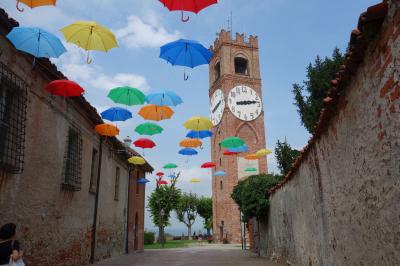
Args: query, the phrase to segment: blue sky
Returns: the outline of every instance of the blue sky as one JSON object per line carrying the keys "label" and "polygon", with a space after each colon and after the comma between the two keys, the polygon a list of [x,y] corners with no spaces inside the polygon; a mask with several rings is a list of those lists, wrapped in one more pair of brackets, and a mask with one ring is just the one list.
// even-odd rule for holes
{"label": "blue sky", "polygon": [[[183,139],[186,132],[182,124],[190,117],[197,115],[208,116],[208,66],[202,66],[189,71],[190,80],[183,82],[183,68],[173,66],[158,58],[160,45],[179,38],[196,39],[208,47],[213,43],[217,32],[226,27],[229,13],[233,12],[233,31],[259,36],[261,74],[263,81],[263,94],[265,117],[266,135],[268,148],[273,149],[277,140],[287,137],[292,146],[301,149],[310,137],[301,125],[299,117],[293,103],[292,84],[305,79],[305,66],[317,56],[330,56],[335,46],[344,51],[349,40],[351,30],[357,26],[358,17],[367,7],[380,2],[376,0],[301,0],[220,0],[218,5],[214,5],[196,15],[191,14],[189,23],[180,22],[180,12],[169,12],[156,0],[59,0],[56,8],[43,7],[19,13],[15,8],[15,0],[1,0],[0,6],[24,26],[39,26],[61,36],[59,29],[77,20],[94,20],[111,29],[116,33],[120,47],[106,53],[96,52],[91,54],[95,62],[86,66],[84,53],[72,45],[66,45],[69,52],[53,62],[70,78],[78,82],[86,89],[86,97],[100,112],[114,105],[106,96],[110,89],[119,85],[130,85],[140,88],[146,93],[167,89],[175,91],[182,97],[185,103],[177,107],[173,118],[159,123],[165,129],[164,133],[153,138],[158,145],[155,149],[146,151],[146,158],[157,170],[169,161],[181,165],[182,177],[179,186],[184,191],[190,191],[203,195],[211,195],[210,172],[199,168],[202,163],[210,160],[210,151],[209,142],[205,142],[204,149],[195,157],[191,157],[187,165],[184,158],[177,154],[179,141]],[[121,129],[121,139],[128,135],[134,140],[139,137],[134,131],[135,126],[144,120],[136,114],[134,119],[118,124]],[[176,233],[185,232],[185,227],[173,219],[169,231]],[[272,155],[269,159],[269,170],[277,172],[275,160]],[[191,177],[201,178],[202,182],[198,184],[192,184],[188,182]],[[146,213],[146,228],[151,229],[155,227]],[[154,189],[154,182],[146,186],[147,195]],[[201,218],[195,224],[195,231],[201,229]],[[129,109],[137,114],[138,107]]]}

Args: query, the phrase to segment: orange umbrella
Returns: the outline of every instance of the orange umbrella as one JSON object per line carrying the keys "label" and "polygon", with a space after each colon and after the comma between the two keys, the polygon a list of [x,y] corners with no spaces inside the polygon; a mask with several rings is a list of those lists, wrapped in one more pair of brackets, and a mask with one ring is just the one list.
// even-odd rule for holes
{"label": "orange umbrella", "polygon": [[260,157],[256,154],[249,154],[243,157],[246,159],[249,160],[258,160],[259,158]]}
{"label": "orange umbrella", "polygon": [[31,8],[33,8],[41,6],[51,5],[55,6],[56,4],[56,0],[17,0],[17,4],[16,6],[18,10],[18,11],[22,12],[25,10],[19,7],[20,2],[30,7]]}
{"label": "orange umbrella", "polygon": [[119,134],[119,130],[116,126],[109,124],[104,123],[95,126],[95,131],[99,134],[103,136],[108,136],[110,137],[115,136]]}
{"label": "orange umbrella", "polygon": [[189,139],[186,139],[180,142],[180,146],[182,147],[191,148],[196,148],[201,146],[202,145],[202,141],[198,139],[193,139],[187,138]]}
{"label": "orange umbrella", "polygon": [[138,113],[141,116],[146,120],[160,121],[162,120],[171,118],[173,116],[174,112],[170,107],[166,106],[159,106],[151,104],[143,107],[142,107]]}

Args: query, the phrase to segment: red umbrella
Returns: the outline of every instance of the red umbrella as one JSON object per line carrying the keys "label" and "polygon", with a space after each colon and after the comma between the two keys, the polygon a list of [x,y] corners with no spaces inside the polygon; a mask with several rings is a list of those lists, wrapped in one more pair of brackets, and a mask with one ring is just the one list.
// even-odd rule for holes
{"label": "red umbrella", "polygon": [[185,22],[189,20],[189,18],[184,18],[183,13],[183,11],[188,11],[196,13],[196,14],[203,9],[209,6],[218,2],[218,0],[159,0],[161,3],[171,11],[182,11],[182,16],[181,21]]}
{"label": "red umbrella", "polygon": [[230,156],[240,154],[237,152],[231,152],[227,150],[225,150],[223,154],[226,155]]}
{"label": "red umbrella", "polygon": [[45,87],[46,90],[52,94],[60,96],[69,97],[76,96],[80,96],[84,91],[84,90],[81,86],[74,82],[69,80],[55,80],[51,82]]}
{"label": "red umbrella", "polygon": [[203,163],[201,166],[201,168],[212,168],[216,166],[216,164],[212,162],[205,162],[207,163]]}
{"label": "red umbrella", "polygon": [[155,174],[159,177],[165,176],[164,175],[164,173],[162,172],[158,172]]}
{"label": "red umbrella", "polygon": [[164,180],[159,180],[161,181],[157,181],[157,184],[162,185],[167,185],[168,183],[168,182]]}
{"label": "red umbrella", "polygon": [[152,140],[145,138],[141,138],[132,143],[137,147],[139,147],[144,149],[147,148],[152,148],[156,146],[156,145]]}

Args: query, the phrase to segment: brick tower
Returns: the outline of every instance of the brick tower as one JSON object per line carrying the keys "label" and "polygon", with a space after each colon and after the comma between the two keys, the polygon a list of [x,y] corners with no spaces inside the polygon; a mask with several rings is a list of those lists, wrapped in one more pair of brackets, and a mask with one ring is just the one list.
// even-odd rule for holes
{"label": "brick tower", "polygon": [[[237,136],[245,140],[251,153],[266,147],[265,140],[264,115],[263,111],[261,81],[259,63],[258,38],[252,35],[246,40],[243,34],[236,33],[236,39],[232,39],[230,31],[221,30],[211,49],[215,53],[209,65],[209,76],[210,118],[214,125],[211,146],[212,159],[218,166],[213,170],[212,187],[213,211],[213,225],[214,239],[221,241],[225,238],[231,243],[241,243],[241,232],[240,213],[237,206],[230,196],[234,186],[243,178],[250,174],[245,169],[251,167],[258,171],[251,174],[267,173],[267,164],[266,157],[256,161],[248,161],[240,156],[230,156],[224,155],[224,149],[219,146],[220,141],[229,136]],[[228,174],[220,177],[215,177],[214,172],[224,170]]]}

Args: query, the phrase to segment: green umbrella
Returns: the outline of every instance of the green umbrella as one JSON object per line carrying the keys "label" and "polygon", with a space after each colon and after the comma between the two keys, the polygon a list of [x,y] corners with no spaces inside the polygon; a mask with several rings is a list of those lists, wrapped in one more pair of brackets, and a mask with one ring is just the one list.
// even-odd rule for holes
{"label": "green umbrella", "polygon": [[165,169],[173,169],[179,167],[175,164],[173,163],[169,163],[165,165],[162,167]]}
{"label": "green umbrella", "polygon": [[139,105],[144,104],[145,99],[145,95],[139,90],[128,86],[123,86],[125,87],[117,87],[113,89],[109,92],[108,97],[114,101],[116,103],[124,104],[130,106],[135,105]]}
{"label": "green umbrella", "polygon": [[253,168],[249,167],[251,168],[246,168],[245,171],[248,172],[254,172],[258,170],[255,168]]}
{"label": "green umbrella", "polygon": [[245,141],[238,137],[229,137],[227,138],[226,138],[222,141],[220,143],[221,146],[225,148],[236,148],[245,145]]}
{"label": "green umbrella", "polygon": [[135,128],[135,132],[136,132],[141,135],[148,135],[150,136],[162,133],[163,129],[162,127],[154,123],[147,122],[139,125]]}

